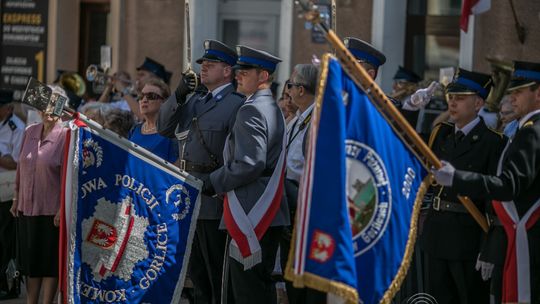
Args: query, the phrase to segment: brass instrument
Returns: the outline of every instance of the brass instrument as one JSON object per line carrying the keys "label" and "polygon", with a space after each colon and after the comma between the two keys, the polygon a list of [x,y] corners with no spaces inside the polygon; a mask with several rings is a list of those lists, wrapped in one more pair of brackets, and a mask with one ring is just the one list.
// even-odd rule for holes
{"label": "brass instrument", "polygon": [[493,81],[493,85],[489,94],[486,100],[487,109],[492,112],[499,112],[499,104],[506,92],[506,90],[510,81],[513,70],[513,64],[499,59],[491,58],[486,58],[490,63],[492,71],[491,75]]}
{"label": "brass instrument", "polygon": [[399,88],[391,93],[390,96],[391,97],[399,101],[402,101],[413,94],[420,88],[418,84],[417,83],[407,82],[402,83]]}
{"label": "brass instrument", "polygon": [[127,92],[132,95],[136,95],[136,88],[135,83],[131,80],[123,78],[119,78],[112,76],[108,74],[108,70],[103,70],[100,66],[93,64],[88,66],[85,74],[86,78],[89,82],[93,83],[93,91],[96,93],[102,93],[104,90],[106,85],[109,80],[118,80],[124,82],[128,84]]}
{"label": "brass instrument", "polygon": [[87,80],[90,82],[103,82],[107,79],[108,75],[107,76],[106,72],[102,69],[98,65],[92,64],[87,67],[85,75]]}
{"label": "brass instrument", "polygon": [[81,97],[86,93],[86,85],[84,80],[79,74],[72,72],[65,72],[60,76],[59,83],[61,87],[74,93],[75,93],[76,96]]}

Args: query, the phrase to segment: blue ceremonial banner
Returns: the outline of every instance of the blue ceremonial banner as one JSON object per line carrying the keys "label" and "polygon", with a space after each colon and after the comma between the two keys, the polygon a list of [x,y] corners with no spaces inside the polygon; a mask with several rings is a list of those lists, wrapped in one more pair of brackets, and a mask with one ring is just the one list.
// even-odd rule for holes
{"label": "blue ceremonial banner", "polygon": [[418,158],[402,140],[365,94],[344,71],[337,60],[326,54],[323,61],[303,178],[301,183],[296,222],[296,229],[286,275],[297,286],[306,286],[337,295],[352,303],[371,303],[388,302],[393,298],[406,274],[413,250],[416,233],[416,223],[422,197],[427,186],[424,182],[427,172]]}
{"label": "blue ceremonial banner", "polygon": [[86,127],[76,120],[69,134],[69,145],[65,168],[65,215],[67,242],[65,252],[67,258],[64,271],[63,301],[69,303],[178,303],[183,286],[199,205],[200,182],[187,175],[183,176],[170,164],[114,135],[109,131]]}

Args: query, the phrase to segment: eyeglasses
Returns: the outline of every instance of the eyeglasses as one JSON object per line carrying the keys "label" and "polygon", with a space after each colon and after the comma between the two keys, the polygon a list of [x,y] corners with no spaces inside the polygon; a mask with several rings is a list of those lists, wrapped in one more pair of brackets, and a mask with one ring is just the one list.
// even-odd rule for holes
{"label": "eyeglasses", "polygon": [[285,85],[287,85],[287,89],[289,90],[294,86],[298,87],[305,86],[302,84],[289,82]]}
{"label": "eyeglasses", "polygon": [[163,100],[164,98],[160,95],[156,93],[152,92],[147,92],[149,93],[141,93],[140,97],[139,95],[139,100],[142,100],[145,96],[147,100]]}

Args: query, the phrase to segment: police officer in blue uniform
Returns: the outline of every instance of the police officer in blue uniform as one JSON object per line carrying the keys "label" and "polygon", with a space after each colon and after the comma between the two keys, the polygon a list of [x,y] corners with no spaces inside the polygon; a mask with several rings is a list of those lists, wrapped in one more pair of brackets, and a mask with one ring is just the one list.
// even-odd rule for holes
{"label": "police officer in blue uniform", "polygon": [[[344,44],[370,76],[372,79],[376,79],[379,67],[385,64],[386,60],[386,56],[372,45],[360,39],[352,37],[346,37],[344,40]],[[418,114],[416,111],[411,111],[402,109],[403,103],[397,99],[387,96],[390,101],[399,109],[409,123],[415,127]]]}
{"label": "police officer in blue uniform", "polygon": [[[0,89],[0,174],[7,179],[6,172],[16,170],[17,163],[19,156],[25,125],[18,117],[13,114],[13,106],[12,102],[13,96],[13,91],[4,89]],[[6,279],[6,271],[9,261],[15,257],[15,221],[9,210],[12,204],[12,197],[5,197],[8,193],[0,193],[0,299],[7,299],[17,297],[19,293],[18,284],[9,289]],[[8,181],[2,180],[3,184]]]}
{"label": "police officer in blue uniform", "polygon": [[[440,304],[449,303],[488,303],[488,287],[475,267],[481,244],[485,234],[457,198],[458,193],[454,189],[434,184],[429,190],[433,195],[433,201],[427,214],[419,242],[427,260],[424,265],[427,269],[428,278],[426,278],[427,290]],[[436,126],[431,135],[429,143],[433,151],[438,158],[452,163],[455,167],[481,173],[495,173],[500,155],[506,143],[504,136],[487,128],[482,118],[478,116],[478,111],[482,108],[491,88],[492,81],[489,75],[458,69],[452,81],[446,88],[447,102],[452,123],[443,123]],[[474,194],[470,197],[478,209],[483,213],[486,209],[486,201]]]}
{"label": "police officer in blue uniform", "polygon": [[[518,218],[522,219],[528,214],[538,214],[540,207],[538,202],[540,197],[540,63],[516,61],[514,65],[513,77],[508,89],[514,110],[519,118],[519,127],[514,137],[502,156],[500,172],[494,173],[475,172],[467,168],[461,168],[452,163],[446,164],[439,170],[434,170],[434,175],[438,182],[451,188],[454,192],[465,195],[503,201],[503,206],[508,209],[514,209]],[[523,278],[518,278],[518,283],[522,287],[529,283],[529,303],[540,303],[540,220],[534,217],[527,223],[526,237],[528,241],[529,269],[529,282],[524,282]],[[501,303],[501,293],[502,275],[500,267],[504,262],[507,246],[505,237],[500,229],[498,235],[493,234],[489,241],[493,247],[485,249],[483,258],[496,266],[493,271],[492,280],[497,280],[498,288],[494,294],[496,303]],[[509,230],[516,229],[514,224]]]}
{"label": "police officer in blue uniform", "polygon": [[227,155],[224,166],[211,173],[209,179],[205,180],[204,191],[222,194],[235,190],[238,203],[247,216],[261,199],[267,202],[267,196],[261,197],[268,188],[274,201],[279,203],[278,210],[271,216],[262,209],[263,217],[269,225],[259,241],[261,249],[261,261],[244,271],[244,265],[229,256],[231,286],[235,303],[276,303],[275,283],[271,276],[275,263],[280,237],[284,227],[290,224],[289,210],[284,192],[279,199],[279,191],[274,191],[271,177],[276,172],[281,173],[281,168],[277,168],[279,158],[285,148],[283,141],[286,130],[284,118],[272,95],[270,88],[274,72],[281,59],[263,51],[244,46],[237,46],[238,56],[236,78],[238,85],[238,91],[247,96],[247,100],[238,111],[235,124],[226,143]]}
{"label": "police officer in blue uniform", "polygon": [[[205,54],[196,62],[201,64],[201,82],[204,88],[189,96],[194,89],[192,85],[194,79],[185,76],[174,94],[161,106],[157,125],[159,133],[168,137],[175,137],[179,140],[180,154],[180,168],[201,179],[207,179],[210,173],[223,165],[223,153],[226,137],[232,129],[235,122],[237,109],[242,105],[244,99],[243,95],[236,93],[233,83],[234,73],[232,67],[236,62],[236,53],[226,45],[216,40],[205,40],[204,44]],[[223,199],[211,195],[203,194],[190,260],[189,274],[194,286],[195,303],[220,303],[221,296],[222,272],[226,238],[226,233],[218,228],[223,212]]]}
{"label": "police officer in blue uniform", "polygon": [[355,57],[358,61],[364,68],[373,80],[377,77],[378,69],[381,66],[387,61],[385,55],[370,44],[360,39],[352,37],[347,37],[344,39],[344,43],[347,48]]}

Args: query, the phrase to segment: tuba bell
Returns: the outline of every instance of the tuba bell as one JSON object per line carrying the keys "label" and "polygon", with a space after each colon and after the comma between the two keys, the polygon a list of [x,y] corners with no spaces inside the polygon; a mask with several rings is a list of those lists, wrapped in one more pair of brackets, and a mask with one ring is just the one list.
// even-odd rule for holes
{"label": "tuba bell", "polygon": [[84,79],[78,74],[74,72],[66,72],[61,75],[59,79],[59,83],[61,87],[74,93],[75,93],[76,96],[81,97],[85,94],[86,90],[86,85]]}
{"label": "tuba bell", "polygon": [[492,71],[491,76],[493,81],[493,85],[489,94],[486,100],[487,109],[492,112],[499,112],[499,104],[505,94],[512,75],[513,69],[512,63],[503,60],[492,58],[485,58],[490,63]]}

